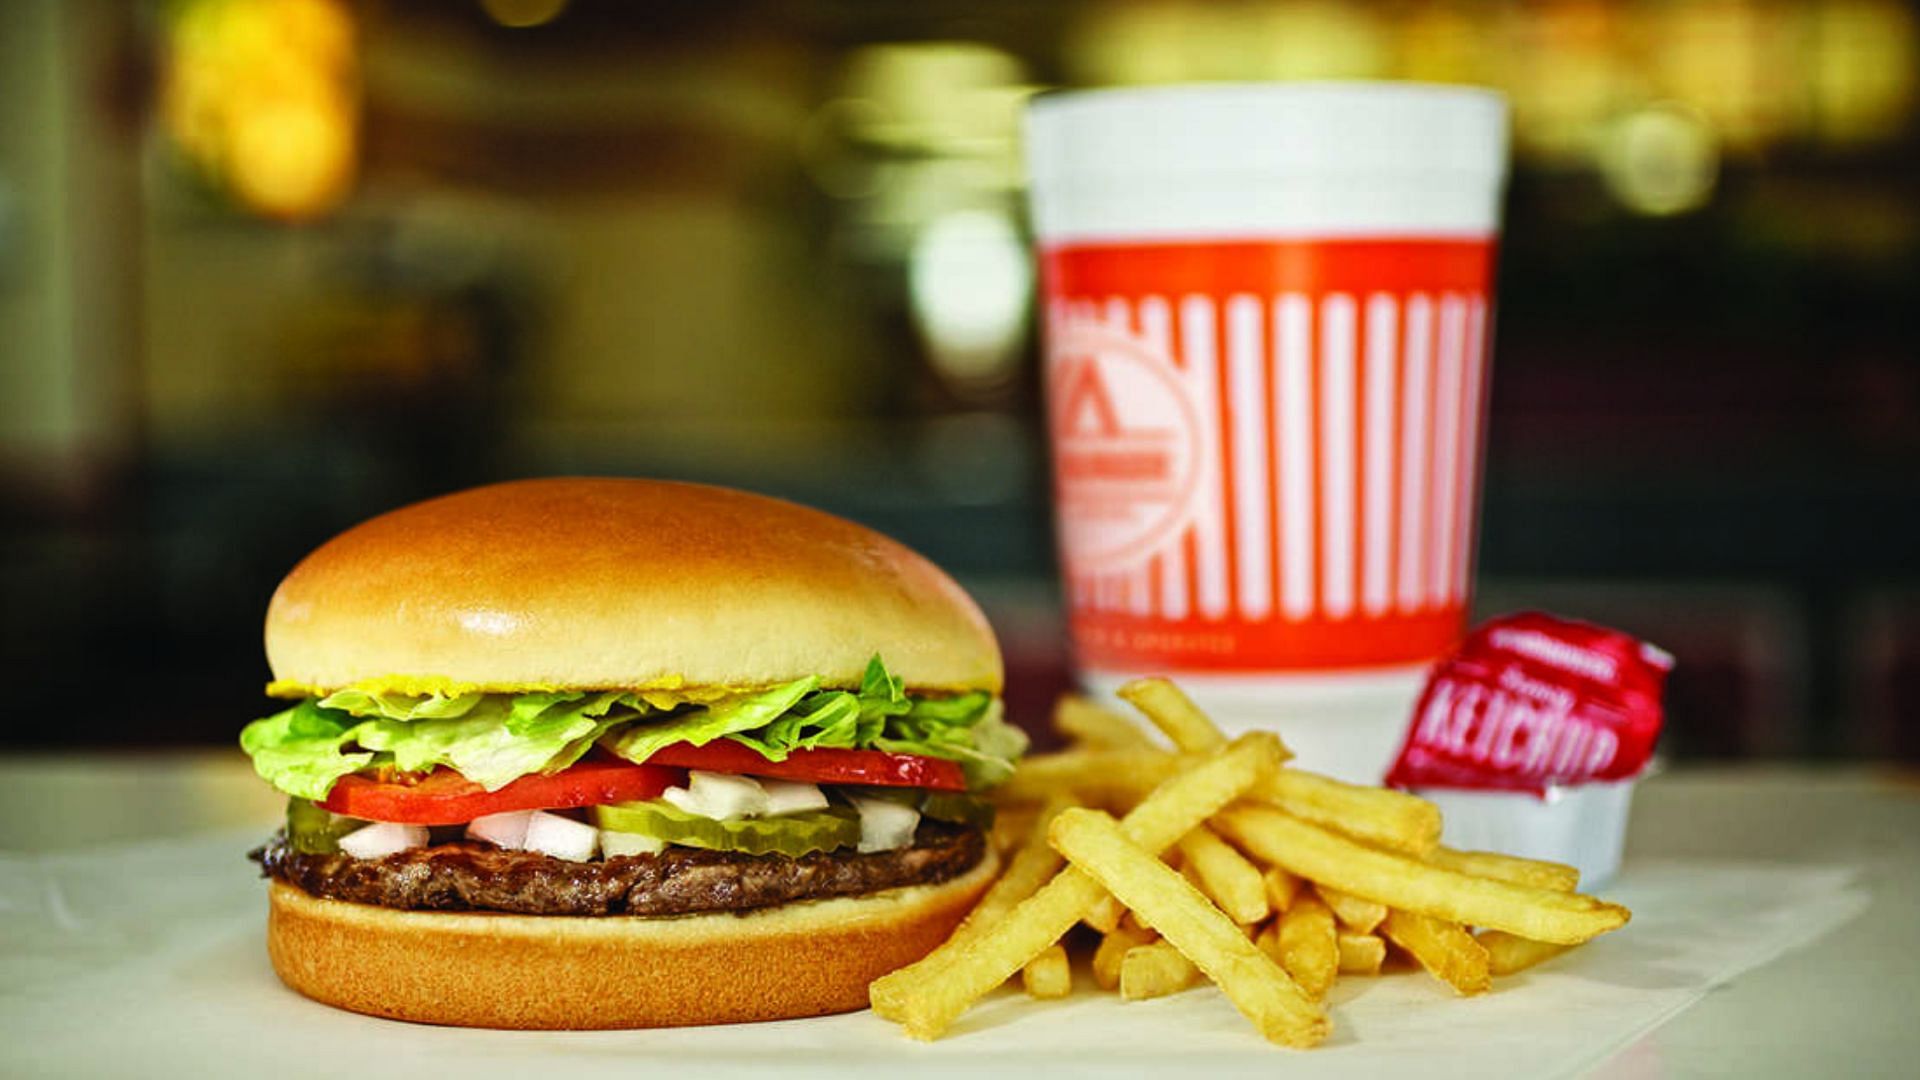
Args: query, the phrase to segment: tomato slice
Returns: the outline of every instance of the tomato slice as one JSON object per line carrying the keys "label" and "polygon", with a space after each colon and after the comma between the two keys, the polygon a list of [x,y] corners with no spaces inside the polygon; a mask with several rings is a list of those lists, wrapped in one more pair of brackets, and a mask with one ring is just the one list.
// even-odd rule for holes
{"label": "tomato slice", "polygon": [[526,775],[491,793],[449,769],[440,768],[413,783],[394,783],[356,775],[340,777],[320,806],[335,813],[368,820],[427,825],[461,824],[489,814],[523,810],[568,808],[657,798],[668,787],[685,784],[684,770],[652,764],[638,765],[622,761],[583,761],[553,775]]}
{"label": "tomato slice", "polygon": [[650,755],[647,764],[823,783],[916,787],[949,791],[966,791],[966,779],[958,763],[938,758],[870,750],[821,748],[792,750],[783,762],[771,761],[744,745],[722,738],[698,747],[687,743],[672,744]]}

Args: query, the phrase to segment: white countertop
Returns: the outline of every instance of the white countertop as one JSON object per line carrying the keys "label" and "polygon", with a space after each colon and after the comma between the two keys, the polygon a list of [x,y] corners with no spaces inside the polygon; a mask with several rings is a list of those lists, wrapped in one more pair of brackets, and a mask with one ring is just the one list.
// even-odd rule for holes
{"label": "white countertop", "polygon": [[[1913,1003],[1920,990],[1920,778],[1855,769],[1740,767],[1674,771],[1643,784],[1634,809],[1627,861],[1679,857],[1762,860],[1788,864],[1855,867],[1872,900],[1867,913],[1806,948],[1747,973],[1683,1011],[1599,1068],[1598,1076],[1635,1078],[1702,1075],[1797,1076],[1911,1075],[1920,1070],[1920,1025]],[[141,755],[40,755],[0,758],[0,852],[55,851],[102,843],[179,836],[258,821],[263,833],[279,820],[283,799],[254,778],[237,751]]]}

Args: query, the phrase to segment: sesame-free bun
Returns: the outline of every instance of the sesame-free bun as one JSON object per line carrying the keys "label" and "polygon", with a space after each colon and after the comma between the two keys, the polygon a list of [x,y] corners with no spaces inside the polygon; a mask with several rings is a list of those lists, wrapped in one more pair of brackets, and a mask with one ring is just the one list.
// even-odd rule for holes
{"label": "sesame-free bun", "polygon": [[661,918],[629,916],[573,917],[407,911],[319,898],[283,881],[271,883],[267,946],[273,966],[287,986],[317,1001],[356,1012],[432,1024],[515,1029],[639,1028],[761,1021],[848,1012],[866,1007],[870,981],[923,957],[947,937],[984,890],[999,866],[991,851],[975,869],[946,883],[893,889],[859,897],[793,903],[744,914],[708,914]]}
{"label": "sesame-free bun", "polygon": [[355,685],[415,692],[468,690],[754,688],[817,674],[828,686],[857,686],[868,659],[877,653],[912,690],[999,692],[1003,666],[992,632],[977,606],[947,575],[915,552],[879,533],[832,515],[775,499],[717,487],[638,479],[570,478],[521,481],[472,489],[401,508],[354,527],[315,550],[285,578],[271,600],[264,635],[276,693],[299,696]]}

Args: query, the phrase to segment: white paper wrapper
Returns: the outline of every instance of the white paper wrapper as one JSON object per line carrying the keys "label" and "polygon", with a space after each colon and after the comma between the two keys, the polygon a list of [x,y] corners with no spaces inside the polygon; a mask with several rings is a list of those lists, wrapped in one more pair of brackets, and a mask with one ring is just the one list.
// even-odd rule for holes
{"label": "white paper wrapper", "polygon": [[1537,970],[1501,980],[1484,998],[1460,999],[1423,973],[1343,979],[1332,994],[1333,1039],[1318,1051],[1298,1052],[1267,1046],[1212,987],[1132,1005],[1087,989],[1062,1002],[1037,1003],[1005,990],[972,1011],[945,1041],[915,1044],[869,1014],[748,1026],[637,1032],[522,1033],[430,1028],[355,1016],[311,1003],[280,986],[264,957],[264,889],[241,854],[261,837],[250,831],[69,855],[0,858],[0,1076],[203,1076],[207,1075],[338,1076],[645,1076],[650,1069],[704,1077],[757,1074],[900,1077],[1043,1070],[1059,1076],[1104,1074],[1361,1076],[1566,1076],[1588,1069],[1728,979],[1828,933],[1865,909],[1868,898],[1849,867],[1805,868],[1746,862],[1631,862],[1607,894],[1636,912],[1630,926]]}

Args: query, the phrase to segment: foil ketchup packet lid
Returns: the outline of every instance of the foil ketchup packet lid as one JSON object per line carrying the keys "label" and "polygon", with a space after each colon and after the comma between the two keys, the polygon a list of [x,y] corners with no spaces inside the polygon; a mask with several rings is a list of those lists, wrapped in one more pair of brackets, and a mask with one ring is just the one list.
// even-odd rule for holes
{"label": "foil ketchup packet lid", "polygon": [[1673,660],[1665,651],[1620,632],[1535,611],[1492,619],[1469,634],[1456,653],[1438,663],[1419,700],[1404,743],[1385,780],[1389,786],[1489,789],[1546,793],[1550,788],[1637,777],[1649,762],[1664,720],[1663,691]]}

